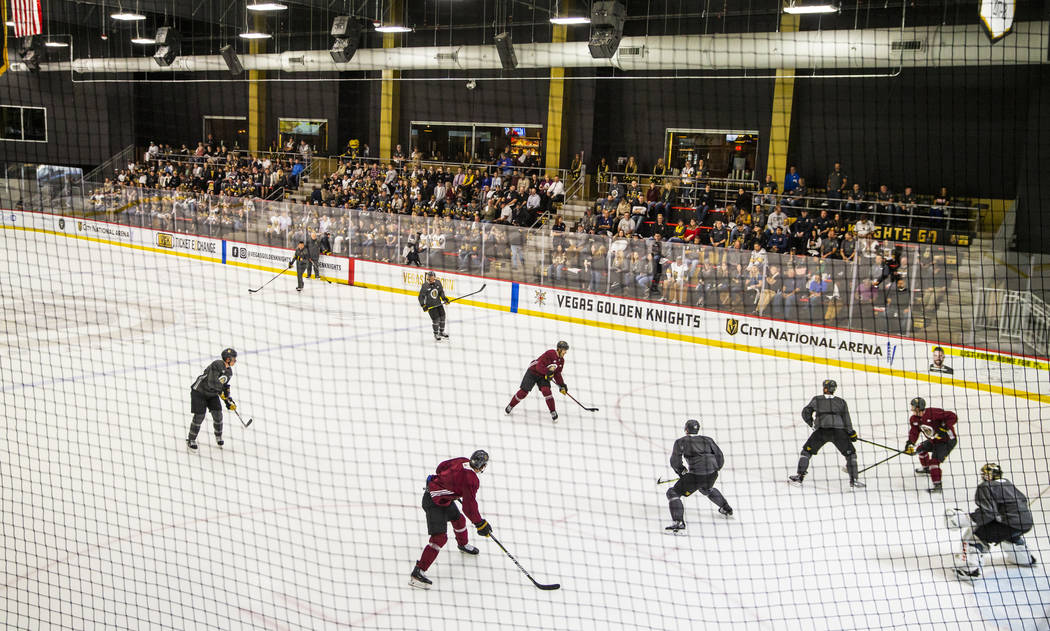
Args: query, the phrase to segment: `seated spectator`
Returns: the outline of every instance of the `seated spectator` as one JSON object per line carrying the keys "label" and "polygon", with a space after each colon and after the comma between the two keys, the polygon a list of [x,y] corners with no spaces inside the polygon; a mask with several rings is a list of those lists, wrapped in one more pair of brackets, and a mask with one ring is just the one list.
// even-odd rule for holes
{"label": "seated spectator", "polygon": [[827,236],[822,241],[820,251],[820,257],[825,259],[830,258],[839,258],[840,251],[839,246],[839,240],[836,235],[834,228],[829,228]]}
{"label": "seated spectator", "polygon": [[875,229],[875,225],[867,215],[862,215],[855,225],[854,228],[858,241],[858,249],[862,257],[869,258],[875,256],[874,240],[872,237]]}
{"label": "seated spectator", "polygon": [[795,166],[790,166],[784,182],[783,191],[785,195],[789,195],[798,188],[800,181],[800,177]]}
{"label": "seated spectator", "polygon": [[822,243],[822,239],[820,238],[818,230],[815,227],[810,233],[805,246],[805,250],[810,256],[819,257]]}
{"label": "seated spectator", "polygon": [[762,316],[773,300],[781,291],[783,287],[783,281],[778,265],[769,265],[766,271],[765,278],[754,313],[757,315]]}
{"label": "seated spectator", "polygon": [[929,211],[930,219],[930,227],[936,229],[943,229],[955,226],[948,226],[950,219],[950,207],[952,203],[947,187],[941,187],[939,194],[935,197],[934,201]]}
{"label": "seated spectator", "polygon": [[856,242],[852,233],[846,231],[840,243],[839,248],[838,258],[847,261],[854,261],[856,257]]}
{"label": "seated spectator", "polygon": [[683,239],[685,242],[699,244],[700,242],[700,233],[701,231],[700,226],[697,222],[696,218],[692,218],[689,220],[689,224],[685,229]]}
{"label": "seated spectator", "polygon": [[784,232],[783,228],[777,227],[774,233],[769,238],[767,245],[769,251],[776,253],[787,253],[789,250],[790,242],[787,236]]}
{"label": "seated spectator", "polygon": [[716,220],[714,225],[709,234],[709,244],[715,247],[726,247],[728,238],[728,232],[723,225],[721,220]]}

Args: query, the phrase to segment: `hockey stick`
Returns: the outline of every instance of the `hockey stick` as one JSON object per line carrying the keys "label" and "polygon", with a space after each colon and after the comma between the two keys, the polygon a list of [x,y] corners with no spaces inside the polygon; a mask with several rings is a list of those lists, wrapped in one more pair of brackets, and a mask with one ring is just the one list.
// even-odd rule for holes
{"label": "hockey stick", "polygon": [[668,484],[668,483],[677,482],[680,478],[667,479],[667,480],[662,479],[662,477],[659,477],[657,481],[657,485]]}
{"label": "hockey stick", "polygon": [[238,410],[234,409],[233,411],[237,416],[242,423],[243,426],[246,427],[250,426],[254,420],[251,416],[246,423]]}
{"label": "hockey stick", "polygon": [[492,539],[525,575],[536,587],[542,590],[556,590],[560,588],[560,584],[542,584],[536,581],[522,566],[517,560],[503,545],[495,536],[490,533],[488,537]]}
{"label": "hockey stick", "polygon": [[879,461],[874,464],[859,470],[858,475],[883,463],[900,455],[905,452],[898,452]]}
{"label": "hockey stick", "polygon": [[[480,289],[476,291],[454,298],[449,300],[447,304],[451,303],[476,294],[484,290],[486,286],[484,282]],[[427,307],[423,310],[427,311],[442,305],[436,305],[433,307]]]}
{"label": "hockey stick", "polygon": [[290,269],[291,268],[286,268],[280,272],[272,278],[257,289],[249,289],[249,293],[256,293],[260,291],[267,285]]}
{"label": "hockey stick", "polygon": [[884,445],[858,437],[857,439],[858,441],[882,448],[899,453],[904,453],[899,450],[895,448]]}
{"label": "hockey stick", "polygon": [[600,409],[596,407],[589,407],[585,406],[569,393],[566,391],[565,395],[578,404],[582,408],[590,412],[595,412]]}

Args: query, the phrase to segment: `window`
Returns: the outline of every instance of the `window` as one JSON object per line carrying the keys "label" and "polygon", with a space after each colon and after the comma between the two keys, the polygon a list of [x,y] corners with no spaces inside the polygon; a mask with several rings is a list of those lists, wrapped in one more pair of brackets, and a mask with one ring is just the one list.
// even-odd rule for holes
{"label": "window", "polygon": [[0,140],[38,142],[47,142],[46,112],[45,108],[16,106],[0,106]]}

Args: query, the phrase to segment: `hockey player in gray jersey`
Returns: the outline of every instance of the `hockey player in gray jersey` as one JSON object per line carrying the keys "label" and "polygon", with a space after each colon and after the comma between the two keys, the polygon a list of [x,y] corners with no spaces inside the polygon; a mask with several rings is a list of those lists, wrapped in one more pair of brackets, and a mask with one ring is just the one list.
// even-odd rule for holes
{"label": "hockey player in gray jersey", "polygon": [[445,333],[446,316],[444,306],[450,302],[445,293],[442,285],[433,271],[428,271],[425,276],[425,281],[420,290],[418,297],[418,301],[422,309],[429,314],[432,320],[432,326],[435,339],[439,341],[449,336]]}
{"label": "hockey player in gray jersey", "polygon": [[[691,419],[686,421],[684,428],[686,435],[675,441],[670,459],[670,465],[679,476],[679,480],[666,494],[668,500],[672,523],[666,530],[676,532],[686,529],[684,507],[680,497],[686,497],[697,491],[706,496],[719,507],[719,513],[727,517],[732,515],[733,511],[724,497],[713,485],[724,462],[723,453],[713,439],[699,435],[699,421]],[[683,462],[688,465],[688,470]]]}
{"label": "hockey player in gray jersey", "polygon": [[196,440],[207,410],[211,412],[216,442],[221,448],[224,444],[223,433],[223,419],[221,399],[229,410],[236,410],[236,404],[230,394],[230,381],[232,377],[232,368],[237,360],[237,352],[231,348],[226,348],[221,353],[221,358],[211,362],[191,386],[191,411],[193,415],[186,446],[194,450],[199,448]]}
{"label": "hockey player in gray jersey", "polygon": [[862,488],[866,485],[859,480],[856,451],[852,443],[859,439],[853,427],[847,404],[844,400],[834,395],[838,384],[833,380],[827,379],[822,384],[823,395],[813,397],[802,411],[802,419],[814,430],[804,445],[798,462],[796,475],[789,476],[789,482],[800,487],[807,472],[810,460],[826,443],[832,442],[845,458],[852,488]]}
{"label": "hockey player in gray jersey", "polygon": [[966,528],[962,540],[962,551],[956,555],[956,572],[962,578],[976,578],[980,576],[983,558],[993,544],[1000,544],[1009,560],[1020,566],[1034,566],[1037,561],[1028,548],[1023,535],[1033,528],[1034,519],[1026,496],[1007,479],[1003,479],[1001,466],[989,462],[980,469],[981,481],[975,493],[976,510],[968,515],[960,511],[948,511],[947,518],[949,528]]}

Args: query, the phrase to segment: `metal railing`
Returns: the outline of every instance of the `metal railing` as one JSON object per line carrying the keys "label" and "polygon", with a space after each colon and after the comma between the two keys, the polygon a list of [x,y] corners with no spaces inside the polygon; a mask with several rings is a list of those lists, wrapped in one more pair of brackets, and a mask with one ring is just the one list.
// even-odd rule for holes
{"label": "metal railing", "polygon": [[137,147],[133,144],[126,147],[98,166],[83,176],[83,183],[96,182],[104,181],[107,178],[112,178],[118,170],[126,168],[128,164],[136,160],[137,152]]}
{"label": "metal railing", "polygon": [[1050,357],[1050,305],[1031,292],[1005,289],[983,288],[974,307],[973,326],[975,330],[994,331],[999,338],[1020,342],[1025,350],[1040,357]]}

